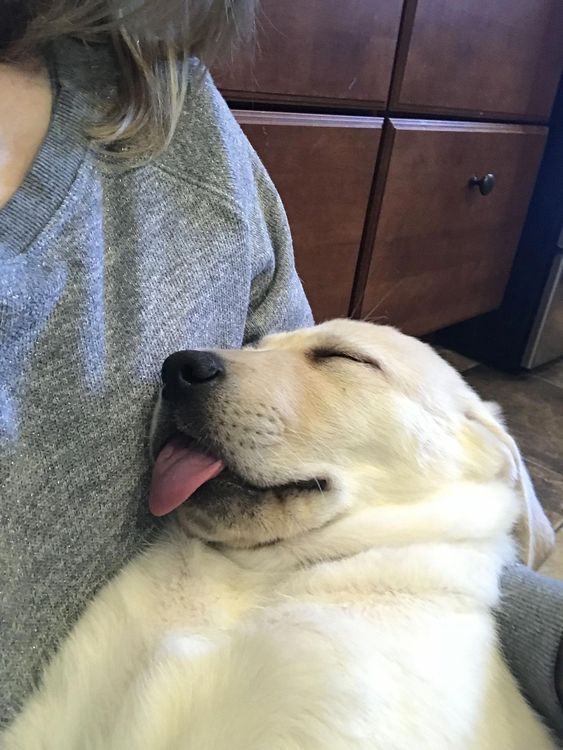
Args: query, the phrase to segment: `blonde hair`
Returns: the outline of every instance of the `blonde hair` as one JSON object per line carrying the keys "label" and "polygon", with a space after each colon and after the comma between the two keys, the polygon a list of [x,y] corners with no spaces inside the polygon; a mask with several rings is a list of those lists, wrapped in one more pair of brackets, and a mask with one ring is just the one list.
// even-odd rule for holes
{"label": "blonde hair", "polygon": [[[218,55],[234,43],[250,38],[253,29],[256,0],[79,0],[1,0],[3,20],[0,35],[0,60],[11,61],[28,57],[47,43],[62,37],[73,37],[92,43],[105,42],[113,46],[118,66],[118,89],[116,97],[102,122],[89,129],[94,141],[106,150],[131,159],[143,158],[161,151],[169,144],[181,113],[190,77],[211,64]],[[193,58],[197,58],[198,62],[194,67]]]}

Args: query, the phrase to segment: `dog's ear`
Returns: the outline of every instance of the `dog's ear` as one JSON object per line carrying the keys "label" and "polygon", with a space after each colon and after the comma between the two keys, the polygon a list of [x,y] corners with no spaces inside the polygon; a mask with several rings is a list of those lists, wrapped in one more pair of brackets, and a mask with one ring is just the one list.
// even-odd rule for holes
{"label": "dog's ear", "polygon": [[497,404],[477,400],[467,412],[467,417],[486,431],[500,447],[508,460],[508,481],[512,482],[522,502],[522,512],[516,528],[516,533],[520,547],[520,557],[522,562],[533,569],[537,569],[545,560],[553,548],[555,541],[554,531],[544,512],[535,492],[530,476],[515,441],[508,433],[502,421],[501,411]]}

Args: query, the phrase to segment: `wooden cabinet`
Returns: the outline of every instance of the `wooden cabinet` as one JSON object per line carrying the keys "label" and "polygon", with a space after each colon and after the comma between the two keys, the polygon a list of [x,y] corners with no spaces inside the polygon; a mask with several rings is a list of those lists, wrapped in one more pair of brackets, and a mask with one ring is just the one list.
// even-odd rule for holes
{"label": "wooden cabinet", "polygon": [[563,2],[557,0],[407,0],[406,18],[390,105],[392,109],[410,112],[433,112],[541,121],[549,118],[563,62]]}
{"label": "wooden cabinet", "polygon": [[[386,132],[382,160],[385,164],[378,177],[379,212],[361,311],[362,316],[387,321],[412,334],[422,334],[495,308],[501,302],[547,136],[547,129],[540,127],[479,123],[403,120],[393,118]],[[492,175],[481,187],[470,178]]]}
{"label": "wooden cabinet", "polygon": [[224,64],[215,75],[227,97],[237,100],[248,99],[287,101],[319,99],[324,101],[365,103],[375,107],[384,107],[387,100],[402,8],[402,0],[354,0],[350,4],[337,0],[261,0],[258,24],[258,36],[254,56],[237,56],[231,65]]}
{"label": "wooden cabinet", "polygon": [[381,133],[382,120],[376,118],[235,111],[235,116],[264,163],[284,202],[293,236],[297,268],[317,321],[348,314],[352,288]]}
{"label": "wooden cabinet", "polygon": [[[222,65],[217,80],[242,126],[270,172],[285,205],[294,239],[297,267],[318,320],[341,315],[362,316],[396,325],[413,334],[424,334],[493,309],[502,302],[545,143],[551,108],[563,64],[563,0],[275,0],[261,0],[256,49],[253,59],[240,55],[230,66]],[[494,174],[495,188],[485,196],[468,180]]]}

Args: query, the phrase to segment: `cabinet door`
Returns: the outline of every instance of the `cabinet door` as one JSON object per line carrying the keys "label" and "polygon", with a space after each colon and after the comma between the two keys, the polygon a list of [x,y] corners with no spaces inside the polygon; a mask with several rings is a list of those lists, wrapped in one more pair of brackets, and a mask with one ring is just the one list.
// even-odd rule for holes
{"label": "cabinet door", "polygon": [[[542,127],[393,119],[388,125],[382,150],[382,163],[388,167],[381,170],[381,183],[377,189],[381,202],[361,312],[365,316],[391,323],[412,334],[423,334],[493,309],[501,303],[546,139],[547,129]],[[487,174],[494,175],[494,188],[484,196],[493,179],[471,185],[471,177],[483,178]]]}
{"label": "cabinet door", "polygon": [[[407,20],[402,38],[397,76],[391,100],[392,109],[411,112],[463,113],[474,116],[485,115],[496,118],[547,121],[551,109],[563,63],[563,2],[559,0],[417,0],[407,0]],[[412,22],[412,35],[407,33]],[[404,64],[402,79],[400,73]]]}
{"label": "cabinet door", "polygon": [[254,55],[236,54],[232,66],[224,65],[216,73],[217,82],[228,98],[286,101],[321,99],[325,101],[365,103],[380,107],[386,104],[399,28],[403,0],[355,0],[351,4],[337,0],[262,0]]}
{"label": "cabinet door", "polygon": [[235,116],[265,165],[280,194],[286,210],[293,237],[297,268],[317,321],[348,314],[355,271],[380,138],[382,120],[378,118],[329,116],[242,111],[235,111]]}

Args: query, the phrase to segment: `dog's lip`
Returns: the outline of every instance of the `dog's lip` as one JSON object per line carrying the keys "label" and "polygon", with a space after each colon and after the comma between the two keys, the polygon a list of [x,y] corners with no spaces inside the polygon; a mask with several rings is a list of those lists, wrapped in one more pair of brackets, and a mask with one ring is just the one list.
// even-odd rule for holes
{"label": "dog's lip", "polygon": [[152,464],[154,464],[158,456],[165,447],[173,438],[182,436],[187,439],[187,436],[184,435],[174,427],[168,424],[167,423],[165,431],[158,435],[158,437],[153,437],[149,447],[149,453]]}
{"label": "dog's lip", "polygon": [[329,480],[325,478],[299,479],[289,481],[284,483],[272,484],[258,484],[251,482],[238,474],[227,467],[226,470],[213,481],[234,481],[241,486],[258,493],[271,492],[281,494],[292,491],[309,492],[315,491],[324,492],[329,489]]}
{"label": "dog's lip", "polygon": [[329,487],[329,480],[324,477],[316,477],[308,479],[301,478],[281,483],[267,484],[269,483],[259,484],[246,478],[233,469],[217,446],[210,446],[200,438],[189,433],[184,429],[171,429],[163,439],[155,453],[156,458],[171,440],[180,440],[186,443],[186,447],[190,447],[201,450],[221,460],[225,465],[224,471],[215,479],[209,480],[212,482],[218,479],[224,479],[228,476],[239,484],[255,492],[274,492],[281,493],[294,490],[301,491],[314,491],[325,492]]}

